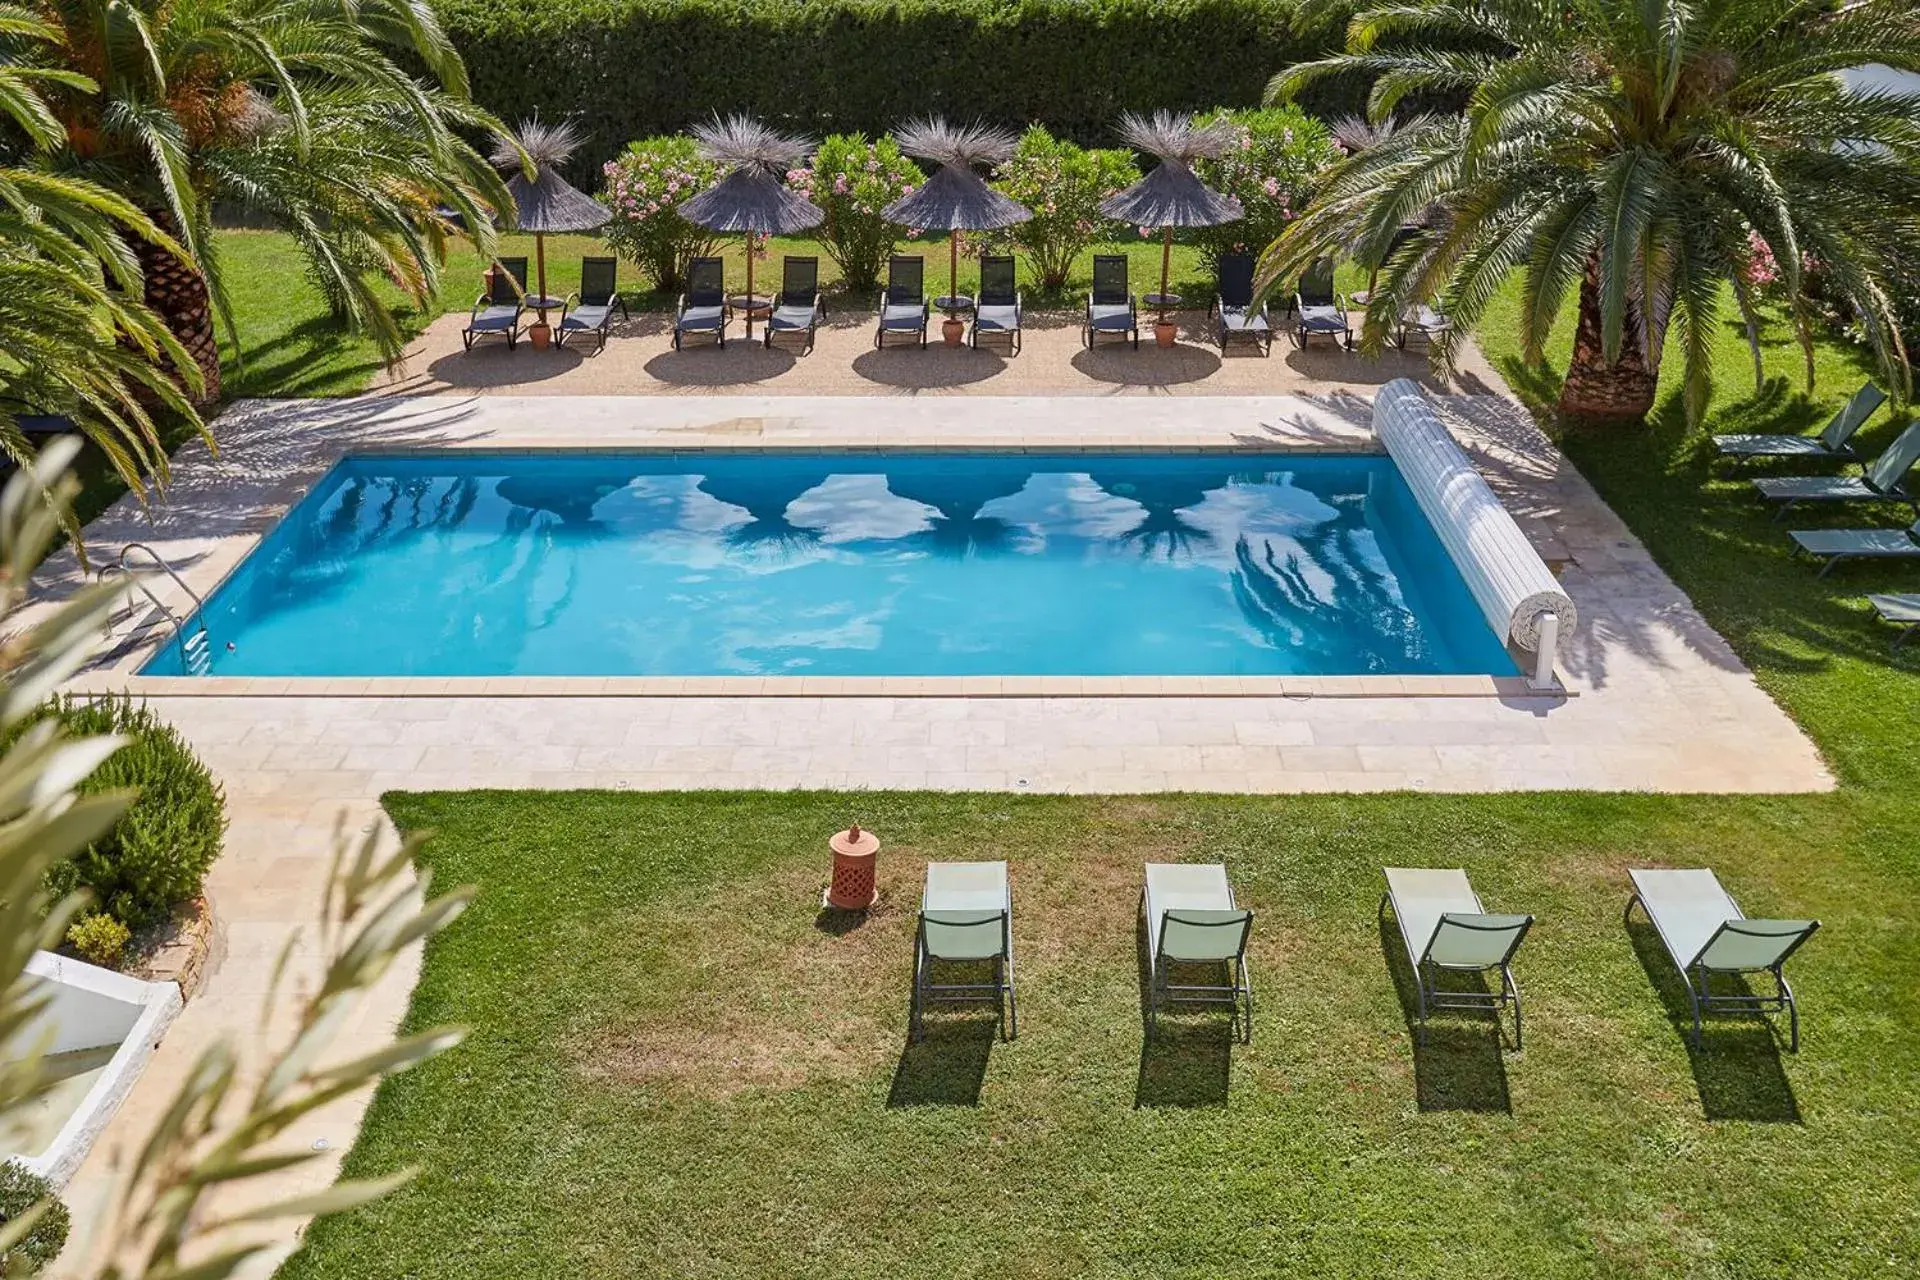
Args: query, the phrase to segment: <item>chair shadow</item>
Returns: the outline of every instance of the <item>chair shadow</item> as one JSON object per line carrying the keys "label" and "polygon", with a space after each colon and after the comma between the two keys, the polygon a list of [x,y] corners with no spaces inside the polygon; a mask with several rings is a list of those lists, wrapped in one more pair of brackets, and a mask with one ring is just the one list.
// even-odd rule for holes
{"label": "chair shadow", "polygon": [[504,387],[541,382],[570,373],[585,359],[581,350],[571,345],[564,347],[555,344],[544,350],[536,350],[529,341],[523,340],[510,350],[501,340],[487,339],[475,343],[471,351],[457,351],[433,360],[427,370],[438,383],[449,387],[471,389]]}
{"label": "chair shadow", "polygon": [[853,359],[851,366],[856,375],[868,381],[903,390],[932,390],[968,385],[984,381],[1004,371],[1008,358],[999,351],[967,346],[949,348],[939,341],[937,334],[925,349],[895,340],[883,349],[869,350]]}
{"label": "chair shadow", "polygon": [[1114,385],[1148,387],[1172,386],[1201,381],[1217,372],[1223,363],[1216,349],[1181,342],[1170,349],[1161,349],[1153,343],[1151,323],[1143,323],[1143,341],[1138,350],[1116,339],[1102,337],[1094,348],[1077,350],[1069,361],[1075,370],[1090,379]]}
{"label": "chair shadow", "polygon": [[[1427,1024],[1423,1037],[1418,1017],[1419,1003],[1416,977],[1401,940],[1398,926],[1383,916],[1378,921],[1380,949],[1392,979],[1413,1049],[1417,1109],[1423,1112],[1457,1111],[1512,1114],[1511,1097],[1504,1059],[1504,1014],[1449,1010]],[[1441,988],[1486,995],[1490,989],[1480,973],[1442,973]]]}
{"label": "chair shadow", "polygon": [[780,344],[768,349],[757,336],[751,340],[736,334],[730,337],[724,349],[712,340],[698,337],[690,338],[681,350],[668,349],[646,361],[642,367],[648,375],[670,385],[692,387],[724,387],[771,380],[789,371],[796,362],[796,352]]}
{"label": "chair shadow", "polygon": [[[1802,1119],[1793,1088],[1785,1073],[1777,1032],[1770,1018],[1757,1013],[1742,1021],[1732,1021],[1728,1015],[1714,1015],[1703,1020],[1702,1046],[1695,1046],[1692,1035],[1692,1013],[1684,982],[1650,922],[1630,920],[1625,927],[1634,951],[1686,1048],[1706,1119],[1799,1124]],[[1737,995],[1750,993],[1744,980],[1738,980]]]}
{"label": "chair shadow", "polygon": [[989,1007],[954,1014],[940,1009],[925,1016],[923,1037],[918,1042],[909,1038],[902,1050],[889,1088],[886,1106],[891,1109],[924,1106],[978,1106],[991,1053],[1000,1033],[997,1013]]}
{"label": "chair shadow", "polygon": [[[1192,1108],[1225,1107],[1229,1097],[1232,1048],[1235,1040],[1233,1019],[1224,1011],[1208,1009],[1195,1013],[1160,1013],[1157,1029],[1150,1030],[1149,1011],[1150,979],[1144,919],[1135,928],[1142,1041],[1134,1108]],[[1225,965],[1199,967],[1210,970],[1208,981],[1224,981]]]}

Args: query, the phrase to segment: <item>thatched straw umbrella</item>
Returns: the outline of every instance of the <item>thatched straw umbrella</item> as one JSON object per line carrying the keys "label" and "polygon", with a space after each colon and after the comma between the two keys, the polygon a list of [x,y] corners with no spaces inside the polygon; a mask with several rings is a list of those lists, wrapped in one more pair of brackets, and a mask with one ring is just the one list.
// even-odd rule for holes
{"label": "thatched straw umbrella", "polygon": [[1155,157],[1160,163],[1140,181],[1103,201],[1099,208],[1104,215],[1142,227],[1160,227],[1163,232],[1163,259],[1156,323],[1166,325],[1172,231],[1174,227],[1211,226],[1236,220],[1245,215],[1240,201],[1209,189],[1193,171],[1192,162],[1200,158],[1217,156],[1234,138],[1232,125],[1223,119],[1203,127],[1196,125],[1192,114],[1159,110],[1149,117],[1127,112],[1120,120],[1120,134],[1131,147]]}
{"label": "thatched straw umbrella", "polygon": [[935,117],[913,122],[895,133],[901,151],[937,164],[937,171],[918,189],[883,209],[883,216],[899,225],[950,230],[950,281],[945,310],[950,320],[958,317],[957,266],[959,234],[962,230],[995,230],[1030,220],[1032,212],[992,188],[974,171],[975,167],[997,164],[1012,156],[1019,140],[1010,131],[981,124],[955,125]]}
{"label": "thatched straw umbrella", "polygon": [[719,181],[677,207],[680,216],[697,225],[719,232],[746,232],[747,290],[745,311],[747,336],[751,338],[756,301],[753,290],[754,235],[793,234],[818,225],[826,215],[819,207],[786,187],[779,176],[803,159],[813,147],[809,140],[782,135],[761,122],[742,115],[722,119],[718,117],[691,130],[703,157],[728,167],[729,172]]}
{"label": "thatched straw umbrella", "polygon": [[[514,138],[498,138],[490,159],[498,169],[513,170],[506,184],[515,201],[517,229],[535,235],[537,271],[536,297],[528,301],[539,313],[539,329],[547,328],[547,309],[558,304],[548,296],[544,254],[544,234],[592,230],[610,221],[611,210],[569,185],[557,172],[582,141],[571,122],[555,126],[534,120],[521,122]],[[522,153],[532,161],[533,173],[529,178],[522,163]],[[538,332],[533,336],[537,347],[545,344]]]}

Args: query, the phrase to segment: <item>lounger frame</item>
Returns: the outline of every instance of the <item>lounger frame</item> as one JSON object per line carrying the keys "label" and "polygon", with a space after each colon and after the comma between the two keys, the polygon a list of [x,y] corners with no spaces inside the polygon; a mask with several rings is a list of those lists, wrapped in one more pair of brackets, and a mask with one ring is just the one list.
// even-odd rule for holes
{"label": "lounger frame", "polygon": [[[1523,1047],[1523,1023],[1521,994],[1511,969],[1512,959],[1533,924],[1532,915],[1521,916],[1521,923],[1482,924],[1462,917],[1457,913],[1444,913],[1439,919],[1445,926],[1487,933],[1514,933],[1512,941],[1497,963],[1484,965],[1445,964],[1434,959],[1431,951],[1442,930],[1438,926],[1416,955],[1414,940],[1408,936],[1395,909],[1395,926],[1403,941],[1414,974],[1416,995],[1416,1036],[1424,1045],[1428,1020],[1435,1011],[1491,1011],[1498,1020],[1503,1010],[1510,1007],[1513,1015],[1515,1051]],[[1439,972],[1485,972],[1498,969],[1501,989],[1490,992],[1462,992],[1441,990],[1436,981]],[[1376,916],[1383,921],[1393,899],[1391,890],[1383,893]]]}
{"label": "lounger frame", "polygon": [[[463,352],[470,352],[475,342],[486,336],[503,336],[510,352],[516,348],[527,309],[524,302],[528,261],[525,257],[496,258],[494,265],[500,269],[493,278],[493,290],[480,294],[471,308],[469,322],[462,332]],[[510,323],[504,327],[496,326],[481,329],[474,326],[486,310],[514,308]]]}
{"label": "lounger frame", "polygon": [[[560,321],[555,330],[556,345],[564,347],[571,334],[592,332],[597,338],[596,353],[604,350],[612,321],[612,312],[617,307],[623,321],[631,321],[631,316],[617,286],[617,257],[582,257],[582,288],[567,295],[562,304]],[[570,314],[580,307],[604,307],[605,311],[600,323],[594,326],[584,326],[569,330],[567,323]]]}
{"label": "lounger frame", "polygon": [[[922,908],[916,922],[915,957],[910,1012],[910,1038],[916,1042],[924,1038],[924,1014],[928,1004],[994,1004],[999,1008],[1001,1036],[1009,1041],[1017,1037],[1017,1011],[1014,952],[1011,925],[1012,912],[1011,889],[1007,886],[1001,905],[987,909],[932,909],[936,916],[968,916],[969,920],[937,919],[932,922],[947,930],[978,930],[999,935],[997,953],[975,957],[944,957],[935,953],[928,940],[929,910],[923,890]],[[992,963],[994,980],[984,983],[940,983],[933,978],[936,964]]]}
{"label": "lounger frame", "polygon": [[[1166,949],[1166,929],[1154,929],[1148,887],[1143,885],[1138,914],[1148,942],[1149,976],[1147,998],[1148,1036],[1157,1035],[1159,1011],[1175,1005],[1228,1006],[1241,1043],[1250,1043],[1254,1011],[1254,994],[1246,955],[1255,913],[1236,904],[1229,883],[1224,906],[1217,908],[1173,907],[1161,909],[1162,920],[1173,920],[1187,928],[1239,930],[1239,937],[1234,952],[1217,960],[1197,960],[1169,954]],[[1178,983],[1171,981],[1170,964],[1201,964],[1224,963],[1229,977],[1226,983]],[[1227,916],[1219,920],[1198,918],[1216,911]]]}
{"label": "lounger frame", "polygon": [[[1703,1017],[1714,1013],[1759,1014],[1786,1012],[1790,1023],[1790,1052],[1799,1051],[1799,1023],[1796,998],[1783,970],[1784,963],[1821,927],[1814,919],[1769,966],[1736,968],[1708,968],[1701,960],[1718,938],[1727,933],[1772,937],[1776,935],[1739,927],[1752,922],[1743,918],[1727,919],[1690,960],[1682,961],[1653,913],[1647,909],[1637,888],[1630,896],[1623,913],[1623,923],[1630,921],[1634,906],[1639,905],[1661,939],[1662,946],[1680,974],[1690,1002],[1692,1018],[1691,1039],[1696,1048],[1703,1047]],[[1713,992],[1710,983],[1711,975],[1743,976],[1764,971],[1772,975],[1776,990],[1771,994],[1734,994]]]}

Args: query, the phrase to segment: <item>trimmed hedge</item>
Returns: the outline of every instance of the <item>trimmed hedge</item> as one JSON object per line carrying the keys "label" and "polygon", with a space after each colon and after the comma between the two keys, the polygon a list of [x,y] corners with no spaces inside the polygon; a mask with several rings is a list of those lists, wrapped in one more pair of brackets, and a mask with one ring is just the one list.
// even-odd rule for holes
{"label": "trimmed hedge", "polygon": [[[875,136],[929,111],[1020,127],[1042,121],[1058,136],[1088,145],[1113,146],[1115,118],[1125,109],[1255,106],[1274,72],[1331,48],[1338,29],[1297,36],[1291,26],[1295,0],[545,0],[535,5],[495,0],[433,0],[439,15],[467,62],[476,101],[511,121],[530,115],[577,119],[589,141],[568,169],[574,182],[597,190],[600,166],[633,138],[678,132],[711,115],[743,111],[813,135],[862,131]],[[1360,109],[1365,85],[1326,83],[1303,100],[1322,116]]]}

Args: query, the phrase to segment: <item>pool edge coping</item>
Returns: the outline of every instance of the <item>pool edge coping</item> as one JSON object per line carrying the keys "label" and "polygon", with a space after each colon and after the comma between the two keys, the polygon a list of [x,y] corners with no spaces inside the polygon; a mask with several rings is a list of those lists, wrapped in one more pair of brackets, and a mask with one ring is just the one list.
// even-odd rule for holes
{"label": "pool edge coping", "polygon": [[124,694],[139,697],[495,698],[684,697],[688,698],[903,697],[969,698],[1163,697],[1329,699],[1378,698],[1491,698],[1559,701],[1579,696],[1579,690],[1560,682],[1548,689],[1535,688],[1522,676],[1462,675],[1424,676],[1060,676],[832,677],[798,676],[746,677],[714,676],[660,677],[521,676],[514,677],[308,677],[160,676],[93,670],[69,680],[66,691],[84,696]]}

